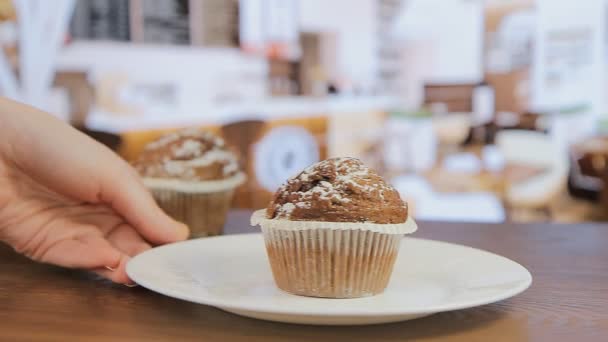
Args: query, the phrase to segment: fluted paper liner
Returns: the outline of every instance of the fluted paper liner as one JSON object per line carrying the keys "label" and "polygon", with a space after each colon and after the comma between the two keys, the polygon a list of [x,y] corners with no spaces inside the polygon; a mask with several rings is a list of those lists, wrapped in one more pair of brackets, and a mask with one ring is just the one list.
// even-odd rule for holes
{"label": "fluted paper liner", "polygon": [[[280,289],[298,295],[329,298],[353,298],[370,296],[382,293],[388,284],[404,233],[397,232],[405,230],[391,227],[384,232],[380,232],[382,224],[350,223],[346,225],[333,222],[309,221],[302,226],[303,221],[275,220],[262,218],[263,210],[255,213],[252,217],[252,223],[261,225],[270,264],[275,282]],[[407,231],[415,231],[415,223],[409,218],[410,223]]]}
{"label": "fluted paper liner", "polygon": [[181,192],[196,193],[220,192],[234,189],[240,185],[246,180],[246,176],[242,173],[239,173],[227,179],[203,181],[188,181],[177,179],[144,177],[143,181],[146,186],[151,189],[162,189],[166,190],[169,189]]}
{"label": "fluted paper liner", "polygon": [[275,282],[280,289],[298,295],[331,298],[353,298],[371,296],[383,292],[389,281],[401,241],[402,235],[376,233],[376,232],[356,230],[338,230],[324,229],[299,231],[262,228],[266,243],[267,252]]}
{"label": "fluted paper liner", "polygon": [[240,174],[225,180],[200,182],[184,181],[168,179],[158,179],[144,178],[144,182],[163,211],[176,220],[189,226],[191,238],[220,235],[222,234],[227,214],[230,208],[235,188],[245,180],[244,175]]}

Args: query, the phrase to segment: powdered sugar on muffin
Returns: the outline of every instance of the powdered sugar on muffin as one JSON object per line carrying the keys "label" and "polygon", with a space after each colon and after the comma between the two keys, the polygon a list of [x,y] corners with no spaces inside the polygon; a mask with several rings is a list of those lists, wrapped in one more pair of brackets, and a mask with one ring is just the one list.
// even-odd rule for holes
{"label": "powdered sugar on muffin", "polygon": [[219,180],[229,178],[239,173],[239,164],[235,155],[227,149],[222,139],[208,132],[196,129],[186,129],[165,135],[147,145],[134,166],[143,177],[158,178],[168,178],[192,181]]}
{"label": "powdered sugar on muffin", "polygon": [[309,167],[298,175],[288,180],[283,186],[279,188],[267,209],[267,217],[271,219],[285,219],[297,221],[302,220],[336,222],[404,223],[407,218],[407,206],[401,199],[397,191],[375,172],[366,167],[360,160],[353,158],[334,158],[320,162]]}

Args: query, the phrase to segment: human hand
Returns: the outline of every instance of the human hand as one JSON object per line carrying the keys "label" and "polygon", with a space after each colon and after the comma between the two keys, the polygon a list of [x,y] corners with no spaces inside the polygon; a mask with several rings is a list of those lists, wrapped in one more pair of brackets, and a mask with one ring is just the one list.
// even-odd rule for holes
{"label": "human hand", "polygon": [[129,258],[155,245],[173,242],[187,238],[188,230],[186,226],[173,220],[160,210],[132,168],[108,149],[48,114],[27,106],[5,99],[0,99],[0,240],[9,244],[17,251],[37,261],[72,268],[80,268],[90,270],[118,283],[130,283],[125,271],[125,266]]}

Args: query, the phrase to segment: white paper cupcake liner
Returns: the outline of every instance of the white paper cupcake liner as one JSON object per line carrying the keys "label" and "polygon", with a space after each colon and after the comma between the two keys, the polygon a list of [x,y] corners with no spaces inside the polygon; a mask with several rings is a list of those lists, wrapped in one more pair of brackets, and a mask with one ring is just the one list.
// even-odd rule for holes
{"label": "white paper cupcake liner", "polygon": [[368,231],[386,234],[409,234],[417,231],[417,226],[414,220],[409,216],[405,223],[397,224],[383,224],[363,222],[335,222],[313,221],[295,221],[283,219],[270,219],[266,218],[266,209],[255,211],[250,220],[251,224],[255,226],[259,225],[263,228],[287,230],[299,231],[306,230],[324,229],[337,230],[355,230]]}
{"label": "white paper cupcake liner", "polygon": [[143,178],[144,185],[150,189],[167,189],[187,193],[205,193],[220,192],[234,189],[245,182],[246,178],[245,174],[239,173],[236,175],[226,179],[206,181],[186,181],[178,179],[162,178],[153,178],[147,177]]}
{"label": "white paper cupcake liner", "polygon": [[273,276],[278,287],[284,291],[298,295],[331,298],[353,298],[371,296],[383,292],[389,281],[400,245],[401,235],[380,233],[367,230],[306,229],[298,231],[290,229],[277,229],[262,226]]}

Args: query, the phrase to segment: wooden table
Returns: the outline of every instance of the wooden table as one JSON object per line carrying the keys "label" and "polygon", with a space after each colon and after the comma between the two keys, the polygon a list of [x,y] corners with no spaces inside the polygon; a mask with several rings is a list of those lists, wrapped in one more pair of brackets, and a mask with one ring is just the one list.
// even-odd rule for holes
{"label": "wooden table", "polygon": [[[33,340],[147,340],[270,341],[301,340],[305,341],[340,340],[400,341],[410,339],[429,341],[443,340],[452,341],[599,341],[608,339],[608,225],[589,224],[569,225],[536,224],[530,225],[502,224],[494,225],[422,222],[416,236],[464,244],[488,250],[508,257],[526,266],[533,274],[534,282],[531,288],[517,297],[498,303],[466,310],[443,313],[412,321],[387,325],[352,327],[322,327],[281,324],[239,317],[210,307],[184,302],[159,295],[141,288],[129,288],[99,280],[81,272],[37,264],[15,254],[8,248],[0,246],[0,341]],[[247,224],[249,212],[232,212],[228,224],[228,233],[251,231]]]}

